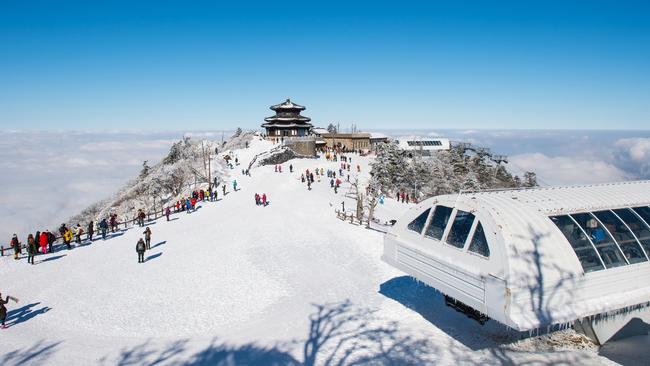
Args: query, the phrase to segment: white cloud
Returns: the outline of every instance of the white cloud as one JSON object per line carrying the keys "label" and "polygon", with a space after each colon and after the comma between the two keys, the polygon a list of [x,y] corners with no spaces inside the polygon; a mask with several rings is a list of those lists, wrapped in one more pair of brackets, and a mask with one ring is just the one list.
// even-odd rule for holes
{"label": "white cloud", "polygon": [[625,138],[617,140],[613,145],[617,148],[615,158],[617,163],[634,172],[639,178],[650,179],[650,138]]}
{"label": "white cloud", "polygon": [[165,156],[173,142],[178,141],[183,135],[181,131],[163,132],[157,131],[144,133],[140,131],[131,132],[113,131],[109,133],[96,131],[0,131],[0,166],[3,176],[0,180],[0,201],[12,209],[0,210],[0,241],[5,240],[14,232],[23,237],[29,232],[58,225],[92,203],[108,197],[140,172],[142,161],[147,160],[153,165]]}
{"label": "white cloud", "polygon": [[568,185],[602,183],[628,180],[631,178],[629,174],[614,165],[604,161],[590,159],[583,157],[568,157],[564,156],[550,157],[541,153],[530,153],[512,156],[509,160],[512,169],[518,173],[525,171],[532,171],[536,172],[540,184],[545,185]]}
{"label": "white cloud", "polygon": [[176,140],[142,140],[140,141],[107,141],[88,143],[84,144],[79,147],[79,150],[87,152],[103,152],[108,151],[112,152],[121,151],[129,151],[145,149],[156,149],[167,148],[173,144]]}
{"label": "white cloud", "polygon": [[63,167],[78,168],[93,167],[108,166],[111,164],[107,160],[97,159],[89,159],[76,157],[72,157],[74,158],[67,159],[63,165]]}

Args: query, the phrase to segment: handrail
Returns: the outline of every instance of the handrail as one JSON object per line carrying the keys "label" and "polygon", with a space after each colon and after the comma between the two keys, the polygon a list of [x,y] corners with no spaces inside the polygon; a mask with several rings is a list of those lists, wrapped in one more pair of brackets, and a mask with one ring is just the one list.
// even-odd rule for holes
{"label": "handrail", "polygon": [[[147,217],[146,222],[150,222],[156,220],[165,216],[165,207],[160,212],[160,216],[158,216],[158,211],[154,212],[144,213]],[[123,230],[127,230],[129,228],[129,224],[137,222],[138,218],[137,217],[133,219],[120,222],[117,222],[117,230],[121,225],[125,225]],[[4,256],[4,252],[9,250],[13,251],[15,250],[11,245],[7,248],[0,246],[0,257]],[[52,245],[56,244],[58,241],[63,239],[63,235],[58,234],[54,232],[55,240]],[[101,231],[98,223],[96,223],[94,233],[100,233]],[[20,250],[27,249],[28,245],[21,243]],[[177,214],[183,211],[172,211],[170,215]],[[65,243],[62,241],[59,243],[61,245]],[[135,225],[130,226],[135,228]],[[154,215],[152,219],[150,216]],[[38,240],[36,237],[34,241]],[[74,228],[68,228],[71,230]],[[102,234],[98,234],[99,237]],[[109,226],[109,230],[111,229]]]}

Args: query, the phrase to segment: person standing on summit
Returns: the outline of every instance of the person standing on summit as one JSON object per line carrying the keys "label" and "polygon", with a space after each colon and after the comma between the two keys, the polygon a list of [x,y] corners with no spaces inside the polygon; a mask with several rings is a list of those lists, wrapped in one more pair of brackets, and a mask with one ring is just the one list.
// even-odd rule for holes
{"label": "person standing on summit", "polygon": [[10,299],[17,303],[18,301],[19,300],[11,296],[6,296],[6,300],[2,300],[2,295],[0,292],[0,321],[1,323],[0,328],[3,329],[8,328],[5,324],[7,313],[7,309],[5,306],[9,301]]}
{"label": "person standing on summit", "polygon": [[138,263],[144,263],[144,257],[145,249],[145,244],[142,238],[140,238],[136,245],[136,251],[138,254]]}
{"label": "person standing on summit", "polygon": [[81,236],[82,236],[84,232],[80,224],[78,224],[76,228],[76,242],[77,244],[81,244]]}
{"label": "person standing on summit", "polygon": [[33,235],[29,233],[27,240],[28,263],[29,263],[33,265],[34,263],[34,258],[36,254],[37,250],[37,245]]}
{"label": "person standing on summit", "polygon": [[21,245],[22,245],[18,239],[17,234],[14,233],[11,240],[11,247],[13,247],[14,251],[14,259],[19,259],[19,254],[21,254]]}
{"label": "person standing on summit", "polygon": [[100,223],[99,226],[101,233],[103,241],[104,240],[106,239],[108,228],[108,223],[105,217]]}
{"label": "person standing on summit", "polygon": [[46,231],[48,238],[48,252],[51,253],[53,252],[53,245],[56,240],[56,236],[51,232],[48,230]]}
{"label": "person standing on summit", "polygon": [[151,241],[151,237],[152,233],[150,228],[148,226],[143,233],[145,236],[145,246],[146,250],[150,250],[152,248],[150,247]]}
{"label": "person standing on summit", "polygon": [[49,235],[49,231],[47,232],[43,232],[40,234],[40,238],[38,238],[39,243],[41,248],[41,252],[42,254],[46,254],[47,253],[47,249],[49,238],[48,233]]}
{"label": "person standing on summit", "polygon": [[89,222],[87,229],[87,241],[88,239],[91,243],[92,242],[94,233],[94,222],[92,221]]}

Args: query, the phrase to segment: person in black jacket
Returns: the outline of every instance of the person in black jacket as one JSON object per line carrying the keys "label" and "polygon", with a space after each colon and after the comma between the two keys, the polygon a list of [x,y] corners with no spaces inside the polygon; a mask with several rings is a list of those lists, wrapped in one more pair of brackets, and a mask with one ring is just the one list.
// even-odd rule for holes
{"label": "person in black jacket", "polygon": [[9,300],[9,295],[4,301],[2,298],[0,293],[0,318],[1,326],[0,326],[2,329],[6,328],[5,322],[6,320],[7,310],[5,306],[5,304],[7,304]]}
{"label": "person in black jacket", "polygon": [[51,232],[48,230],[45,232],[47,233],[48,241],[48,253],[52,253],[53,251],[53,244],[56,240],[56,236]]}
{"label": "person in black jacket", "polygon": [[138,254],[138,263],[144,263],[145,244],[142,238],[140,238],[136,245],[136,251]]}
{"label": "person in black jacket", "polygon": [[94,233],[94,222],[92,221],[89,222],[87,229],[87,239],[91,242],[92,242]]}
{"label": "person in black jacket", "polygon": [[[35,234],[34,239],[36,243],[37,248],[38,246],[40,237],[41,237],[41,233],[42,232],[38,231]],[[38,247],[37,249],[37,250],[35,254],[35,255],[38,254]]]}
{"label": "person in black jacket", "polygon": [[1,322],[0,328],[3,329],[8,328],[5,324],[7,313],[7,309],[4,304],[6,304],[11,300],[16,303],[18,302],[18,299],[12,296],[7,295],[4,301],[2,298],[2,294],[0,294],[0,324]]}
{"label": "person in black jacket", "polygon": [[18,260],[19,255],[21,252],[21,243],[20,243],[16,234],[13,234],[13,236],[11,240],[11,246],[13,247],[14,251],[14,259]]}
{"label": "person in black jacket", "polygon": [[108,223],[105,217],[100,223],[99,226],[101,233],[103,241],[104,239],[105,241],[106,237],[108,229]]}

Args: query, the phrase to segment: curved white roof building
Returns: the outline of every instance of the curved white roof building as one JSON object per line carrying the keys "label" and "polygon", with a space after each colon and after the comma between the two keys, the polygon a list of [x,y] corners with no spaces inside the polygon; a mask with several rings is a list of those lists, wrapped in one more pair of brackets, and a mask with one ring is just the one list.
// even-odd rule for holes
{"label": "curved white roof building", "polygon": [[[523,331],[586,319],[605,319],[610,315],[646,311],[650,303],[650,181],[629,182],[584,186],[497,191],[438,196],[424,201],[411,209],[386,236],[383,259],[387,262],[479,312],[517,330]],[[618,329],[596,335],[601,344],[610,338]]]}

